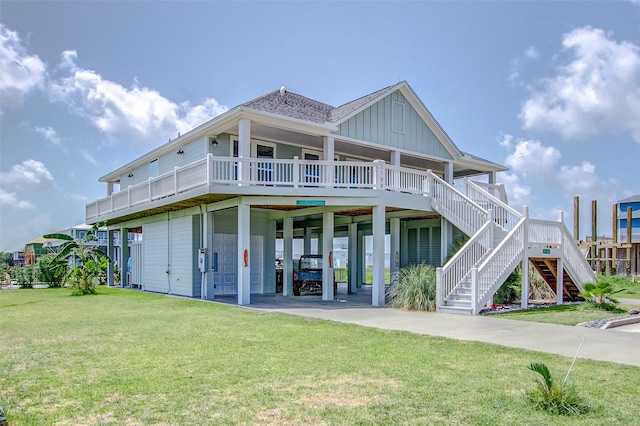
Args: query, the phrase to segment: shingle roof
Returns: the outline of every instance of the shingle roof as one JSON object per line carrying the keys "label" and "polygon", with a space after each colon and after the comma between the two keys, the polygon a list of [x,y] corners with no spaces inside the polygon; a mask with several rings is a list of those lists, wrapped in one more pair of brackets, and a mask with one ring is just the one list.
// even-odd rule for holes
{"label": "shingle roof", "polygon": [[292,92],[287,92],[282,96],[279,90],[271,92],[265,95],[243,104],[243,106],[262,111],[283,115],[288,117],[306,120],[318,123],[324,123],[328,122],[335,123],[370,102],[392,86],[388,86],[370,94],[344,104],[338,107],[334,107]]}
{"label": "shingle roof", "polygon": [[330,122],[334,123],[340,120],[355,111],[359,109],[380,95],[380,93],[385,91],[393,86],[389,86],[375,92],[352,101],[332,109],[329,119]]}
{"label": "shingle roof", "polygon": [[329,116],[334,107],[291,92],[287,92],[282,96],[278,90],[243,104],[243,106],[262,111],[283,115],[288,117],[310,121],[317,123],[324,123],[329,121]]}

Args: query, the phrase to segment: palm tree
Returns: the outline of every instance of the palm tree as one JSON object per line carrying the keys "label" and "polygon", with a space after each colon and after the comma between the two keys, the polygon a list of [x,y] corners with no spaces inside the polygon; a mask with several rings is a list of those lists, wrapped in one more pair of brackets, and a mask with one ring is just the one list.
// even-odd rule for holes
{"label": "palm tree", "polygon": [[[76,290],[75,294],[96,294],[95,288],[96,280],[99,278],[105,265],[112,262],[108,255],[99,249],[98,246],[92,243],[98,240],[97,236],[97,232],[102,223],[97,223],[88,231],[83,238],[79,241],[68,235],[64,234],[48,234],[43,237],[48,238],[58,239],[66,241],[60,247],[58,253],[53,260],[65,260],[72,265],[66,276]],[[107,263],[105,264],[103,258]]]}

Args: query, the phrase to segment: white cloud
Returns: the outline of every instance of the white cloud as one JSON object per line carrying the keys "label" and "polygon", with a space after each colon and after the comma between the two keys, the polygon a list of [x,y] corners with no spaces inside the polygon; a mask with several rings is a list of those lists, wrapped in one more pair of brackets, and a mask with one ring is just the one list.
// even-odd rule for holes
{"label": "white cloud", "polygon": [[15,208],[20,209],[34,209],[35,205],[29,201],[23,200],[18,200],[17,196],[15,192],[10,192],[3,190],[5,189],[0,188],[0,205],[4,205]]}
{"label": "white cloud", "polygon": [[530,188],[534,186],[547,192],[559,193],[564,196],[571,197],[576,195],[590,199],[599,199],[613,201],[618,198],[622,189],[620,183],[614,179],[603,179],[598,176],[595,165],[585,161],[578,165],[565,165],[561,164],[562,153],[555,147],[545,146],[540,142],[535,140],[518,140],[516,144],[505,147],[509,152],[504,163],[510,166],[512,175],[506,175],[501,178],[508,190],[510,185],[515,184],[515,190],[522,192],[514,197],[523,199],[530,198]]}
{"label": "white cloud", "polygon": [[80,153],[82,158],[88,162],[96,166],[98,165],[98,163],[94,157],[91,154],[84,150],[81,150]]}
{"label": "white cloud", "polygon": [[538,59],[540,55],[540,54],[536,47],[534,46],[530,46],[524,53],[527,58],[532,59]]}
{"label": "white cloud", "polygon": [[35,130],[43,136],[46,141],[50,142],[55,145],[60,146],[62,145],[62,140],[57,134],[57,133],[53,128],[49,127],[45,127],[35,126]]}
{"label": "white cloud", "polygon": [[29,55],[20,40],[17,33],[0,24],[0,110],[9,107],[14,107],[22,105],[25,95],[31,90],[42,86],[46,75],[46,66],[37,55]]}
{"label": "white cloud", "polygon": [[629,132],[635,141],[640,142],[640,60],[640,47],[632,43],[624,41],[618,42],[602,30],[589,27],[584,27],[572,31],[563,36],[563,48],[572,55],[570,62],[558,68],[555,76],[544,79],[539,89],[532,91],[531,96],[523,105],[519,116],[525,128],[555,132],[566,138],[576,138],[595,134],[602,131],[620,131]]}
{"label": "white cloud", "polygon": [[12,185],[20,189],[35,190],[46,190],[52,188],[54,180],[52,175],[42,162],[32,159],[24,161],[20,164],[13,165],[9,171],[0,173],[0,177],[4,185]]}
{"label": "white cloud", "polygon": [[226,111],[226,107],[221,105],[214,99],[206,99],[202,104],[191,107],[188,101],[179,105],[161,96],[157,91],[144,87],[139,87],[136,81],[129,89],[117,83],[105,79],[95,71],[80,68],[75,63],[76,51],[67,51],[62,54],[61,63],[58,68],[67,75],[58,80],[52,81],[50,85],[50,93],[53,99],[68,104],[74,112],[86,117],[98,128],[107,134],[120,134],[128,136],[137,141],[152,141],[156,143],[175,136],[179,132],[183,133]]}
{"label": "white cloud", "polygon": [[515,173],[500,173],[498,176],[498,181],[503,184],[506,190],[510,206],[514,207],[517,211],[522,211],[522,206],[528,206],[532,204],[533,199],[530,186],[521,184],[520,179]]}

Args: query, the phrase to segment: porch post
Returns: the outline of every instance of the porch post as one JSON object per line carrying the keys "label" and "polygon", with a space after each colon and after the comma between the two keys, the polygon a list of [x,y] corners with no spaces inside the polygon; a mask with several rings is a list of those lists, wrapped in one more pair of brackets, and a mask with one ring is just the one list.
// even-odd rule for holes
{"label": "porch post", "polygon": [[[391,164],[395,167],[401,167],[401,153],[398,151],[391,151]],[[393,173],[393,182],[387,182],[388,185],[392,185],[393,188],[400,189],[400,173],[397,169]]]}
{"label": "porch post", "polygon": [[304,237],[303,250],[304,250],[303,254],[311,254],[311,246],[312,232],[312,228],[308,227],[304,227]]}
{"label": "porch post", "polygon": [[361,288],[366,278],[366,274],[365,249],[366,249],[363,232],[359,230],[357,233],[357,247],[356,270],[356,287]]}
{"label": "porch post", "polygon": [[[334,162],[334,137],[331,135],[324,137],[323,142],[324,160]],[[334,168],[333,165],[334,164],[326,166],[324,183],[329,186],[333,186],[333,182],[335,178]]]}
{"label": "porch post", "polygon": [[[238,157],[242,159],[250,159],[251,155],[250,143],[251,137],[250,124],[250,120],[246,119],[240,119],[238,123]],[[239,171],[238,174],[241,184],[247,185],[250,178],[250,170],[249,163],[240,160],[238,167]]]}
{"label": "porch post", "polygon": [[561,255],[557,260],[556,275],[556,304],[561,305],[563,302],[564,284],[563,280],[564,276],[564,272],[563,259]]}
{"label": "porch post", "polygon": [[453,172],[453,164],[452,162],[448,162],[444,164],[444,176],[443,180],[448,183],[452,185],[453,185],[454,181]]}
{"label": "porch post", "polygon": [[530,291],[530,284],[529,273],[530,263],[528,242],[529,234],[529,211],[528,206],[523,206],[523,216],[525,216],[526,220],[524,224],[523,239],[524,251],[523,249],[522,270],[521,301],[521,305],[522,309],[528,309],[528,299]]}
{"label": "porch post", "polygon": [[385,307],[385,261],[384,257],[385,247],[385,205],[378,205],[373,207],[373,221],[372,225],[373,235],[373,277],[372,300],[372,305],[378,307]]}
{"label": "porch post", "polygon": [[111,196],[113,192],[114,187],[114,183],[112,182],[107,182],[107,196]]}
{"label": "porch post", "polygon": [[390,251],[391,249],[390,258],[390,280],[392,284],[397,282],[398,277],[399,273],[400,257],[400,218],[390,218]]}
{"label": "porch post", "polygon": [[357,282],[358,260],[357,262],[358,254],[358,224],[357,222],[348,224],[348,290],[349,294],[353,294],[357,293]]}
{"label": "porch post", "polygon": [[334,283],[333,264],[333,246],[334,224],[334,213],[325,211],[323,214],[323,230],[322,234],[323,248],[321,252],[323,257],[323,272],[322,295],[322,300],[334,300],[334,292],[333,287]]}
{"label": "porch post", "polygon": [[237,217],[237,232],[238,238],[237,251],[237,265],[238,305],[246,305],[250,304],[250,258],[251,254],[250,241],[250,206],[241,202],[238,206]]}
{"label": "porch post", "polygon": [[292,248],[293,240],[293,218],[285,217],[283,220],[283,241],[284,245],[283,250],[283,296],[292,296],[292,284],[293,262],[293,246]]}
{"label": "porch post", "polygon": [[121,287],[125,287],[128,283],[127,282],[127,270],[128,262],[130,254],[128,242],[128,228],[120,228],[120,260],[119,262],[121,278]]}
{"label": "porch post", "polygon": [[491,184],[495,184],[496,182],[496,172],[494,171],[490,172],[488,172],[488,183]]}
{"label": "porch post", "polygon": [[449,253],[453,238],[453,228],[451,223],[443,217],[441,217],[441,265],[444,265],[446,263],[446,259]]}
{"label": "porch post", "polygon": [[207,251],[205,255],[207,259],[207,267],[203,274],[202,278],[201,299],[214,300],[214,277],[215,271],[213,247],[214,221],[214,217],[213,212],[207,212],[206,207],[203,209],[202,218],[203,227],[202,232],[202,248],[205,248]]}
{"label": "porch post", "polygon": [[[112,261],[115,261],[115,255],[114,257],[115,252],[114,243],[114,234],[115,234],[114,230],[107,230],[107,254]],[[107,272],[107,284],[110,288],[114,286],[114,264],[111,262],[109,262]]]}

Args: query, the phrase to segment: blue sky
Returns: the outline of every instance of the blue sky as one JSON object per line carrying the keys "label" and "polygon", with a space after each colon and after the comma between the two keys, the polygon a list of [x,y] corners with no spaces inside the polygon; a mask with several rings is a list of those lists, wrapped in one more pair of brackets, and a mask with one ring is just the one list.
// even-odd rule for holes
{"label": "blue sky", "polygon": [[571,230],[573,195],[581,195],[581,236],[590,232],[590,200],[599,199],[599,233],[611,233],[611,203],[640,192],[640,0],[627,1],[547,2],[64,2],[3,1],[0,7],[0,143],[0,251],[14,251],[35,237],[84,222],[84,204],[106,195],[106,185],[98,183],[98,178],[215,115],[285,85],[288,90],[336,106],[405,79],[460,148],[511,168],[501,176],[515,209],[529,204],[532,217],[555,218],[561,209]]}

